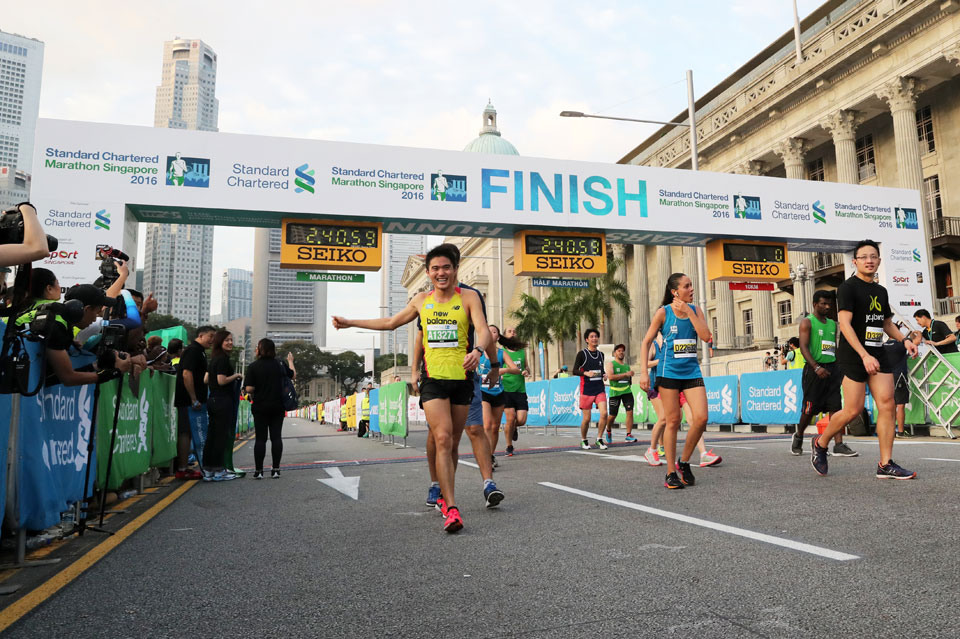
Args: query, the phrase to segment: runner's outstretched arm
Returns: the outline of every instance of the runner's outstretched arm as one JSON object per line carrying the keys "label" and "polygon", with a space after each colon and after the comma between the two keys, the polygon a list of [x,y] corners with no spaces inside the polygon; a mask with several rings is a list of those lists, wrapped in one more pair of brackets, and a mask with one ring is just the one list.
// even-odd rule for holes
{"label": "runner's outstretched arm", "polygon": [[353,327],[374,330],[392,330],[413,321],[417,316],[426,293],[419,293],[411,299],[407,306],[398,313],[388,318],[362,319],[348,319],[338,316],[333,316],[332,321],[335,329],[340,329]]}

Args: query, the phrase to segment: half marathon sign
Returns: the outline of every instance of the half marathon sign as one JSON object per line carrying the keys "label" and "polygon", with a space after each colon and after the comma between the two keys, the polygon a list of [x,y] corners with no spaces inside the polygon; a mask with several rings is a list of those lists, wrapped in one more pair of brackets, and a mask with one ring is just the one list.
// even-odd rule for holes
{"label": "half marathon sign", "polygon": [[585,279],[565,278],[539,278],[535,277],[531,279],[534,287],[550,287],[573,288],[589,288],[589,280]]}
{"label": "half marathon sign", "polygon": [[324,282],[347,283],[363,283],[365,280],[365,274],[343,273],[307,272],[297,272],[296,276],[296,280],[300,282]]}

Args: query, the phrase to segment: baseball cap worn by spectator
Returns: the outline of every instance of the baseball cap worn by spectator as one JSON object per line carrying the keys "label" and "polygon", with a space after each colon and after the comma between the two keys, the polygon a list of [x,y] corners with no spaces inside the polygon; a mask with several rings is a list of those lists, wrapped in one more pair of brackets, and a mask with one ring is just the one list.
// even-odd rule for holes
{"label": "baseball cap worn by spectator", "polygon": [[81,301],[86,306],[103,306],[107,304],[109,299],[101,289],[91,284],[80,284],[72,287],[67,291],[64,297],[65,301],[69,301],[75,299]]}

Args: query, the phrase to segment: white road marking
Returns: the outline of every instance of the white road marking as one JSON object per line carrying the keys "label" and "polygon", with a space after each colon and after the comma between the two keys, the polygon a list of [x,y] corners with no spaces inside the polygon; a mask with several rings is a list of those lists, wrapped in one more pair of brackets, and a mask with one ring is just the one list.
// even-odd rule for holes
{"label": "white road marking", "polygon": [[549,446],[532,446],[534,447],[530,447],[530,449],[545,449],[552,448]]}
{"label": "white road marking", "polygon": [[475,463],[464,460],[461,459],[460,461],[459,459],[459,463],[470,466],[475,468],[479,468],[479,466]]}
{"label": "white road marking", "polygon": [[539,482],[541,485],[574,494],[634,510],[739,536],[839,561],[846,561],[860,558],[861,557],[788,539],[781,538],[748,530],[650,507],[573,488],[549,482]]}
{"label": "white road marking", "polygon": [[923,460],[939,461],[943,461],[960,462],[960,459],[938,458],[920,458]]}
{"label": "white road marking", "polygon": [[645,457],[638,455],[619,455],[606,453],[602,453],[583,450],[574,450],[570,451],[564,451],[566,452],[575,454],[599,456],[609,459],[627,461],[642,462],[646,463],[647,461]]}
{"label": "white road marking", "polygon": [[316,480],[355,500],[358,500],[359,484],[360,476],[348,477],[344,476],[338,467],[330,467],[325,469],[330,478],[319,478]]}
{"label": "white road marking", "polygon": [[742,449],[755,450],[755,447],[747,446],[724,445],[714,444],[704,442],[708,448],[723,448]]}

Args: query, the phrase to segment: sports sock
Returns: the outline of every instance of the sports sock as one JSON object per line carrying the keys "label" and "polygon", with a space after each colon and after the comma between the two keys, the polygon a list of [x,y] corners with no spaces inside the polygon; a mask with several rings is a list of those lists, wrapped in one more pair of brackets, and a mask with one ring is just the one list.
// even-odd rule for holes
{"label": "sports sock", "polygon": [[484,489],[489,485],[487,484],[492,484],[494,483],[492,479],[485,479],[483,483],[483,487]]}
{"label": "sports sock", "polygon": [[433,481],[435,482],[431,482],[431,487],[437,487],[439,486],[439,482]]}

